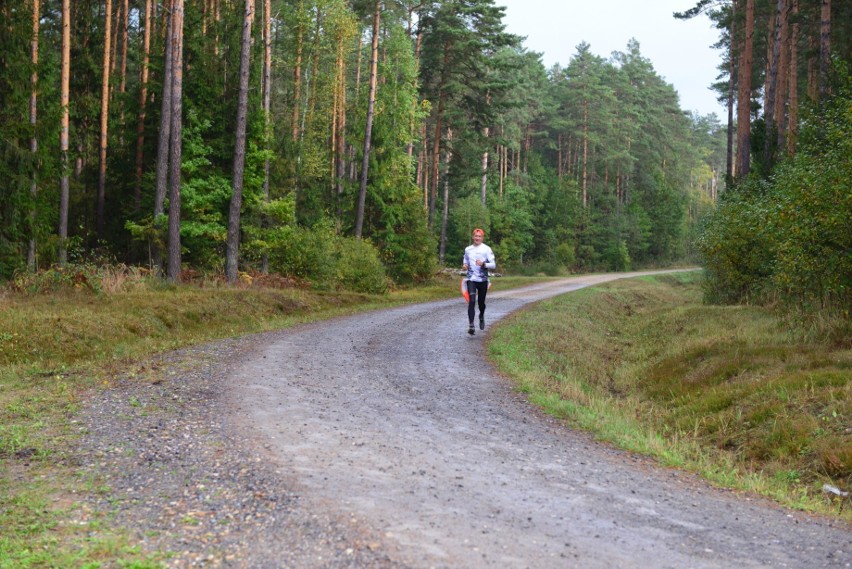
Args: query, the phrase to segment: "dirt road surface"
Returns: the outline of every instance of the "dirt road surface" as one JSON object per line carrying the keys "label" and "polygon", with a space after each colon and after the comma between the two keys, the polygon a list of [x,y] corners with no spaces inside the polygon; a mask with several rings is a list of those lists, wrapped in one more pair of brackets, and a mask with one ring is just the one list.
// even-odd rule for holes
{"label": "dirt road surface", "polygon": [[[364,525],[381,538],[380,546],[394,564],[413,567],[494,568],[673,568],[852,567],[852,533],[847,526],[782,509],[756,497],[714,489],[693,475],[655,466],[651,461],[597,443],[541,414],[485,361],[483,343],[489,330],[468,337],[465,306],[460,299],[415,305],[312,324],[264,336],[264,342],[231,366],[226,395],[241,438],[261,448],[270,464],[297,484],[303,505]],[[535,301],[629,274],[573,278],[502,292],[498,286],[488,296],[487,321],[489,327],[509,313]]]}

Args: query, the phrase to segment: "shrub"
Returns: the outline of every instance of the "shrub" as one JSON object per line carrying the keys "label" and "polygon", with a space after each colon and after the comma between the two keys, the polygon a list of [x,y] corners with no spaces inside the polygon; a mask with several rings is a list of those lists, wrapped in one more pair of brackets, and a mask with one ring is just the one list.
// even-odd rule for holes
{"label": "shrub", "polygon": [[336,241],[337,249],[337,263],[335,284],[345,289],[357,292],[378,294],[385,293],[388,288],[388,279],[376,248],[368,241],[355,238],[342,238]]}
{"label": "shrub", "polygon": [[330,290],[343,288],[357,292],[382,293],[388,289],[388,279],[377,249],[368,241],[338,236],[330,223],[325,222],[310,228],[287,226],[281,227],[267,235],[270,270],[286,276],[310,281],[314,288]]}

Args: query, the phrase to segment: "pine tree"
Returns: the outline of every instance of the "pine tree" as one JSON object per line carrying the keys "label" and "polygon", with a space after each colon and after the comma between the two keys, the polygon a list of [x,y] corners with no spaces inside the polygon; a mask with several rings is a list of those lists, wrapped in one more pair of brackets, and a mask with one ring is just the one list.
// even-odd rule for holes
{"label": "pine tree", "polygon": [[238,275],[240,231],[240,216],[241,212],[245,163],[249,76],[250,72],[251,31],[254,15],[254,0],[245,0],[245,8],[241,46],[239,96],[237,110],[236,141],[234,153],[233,182],[233,191],[230,203],[225,266],[226,277],[229,283],[235,283]]}

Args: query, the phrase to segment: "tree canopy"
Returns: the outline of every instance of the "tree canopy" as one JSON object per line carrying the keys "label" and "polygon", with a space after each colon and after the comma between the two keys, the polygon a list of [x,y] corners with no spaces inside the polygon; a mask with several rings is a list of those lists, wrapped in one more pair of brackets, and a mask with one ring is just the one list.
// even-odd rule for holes
{"label": "tree canopy", "polygon": [[[683,112],[674,87],[661,78],[634,39],[607,59],[594,55],[589,44],[578,44],[565,63],[546,70],[540,56],[504,30],[503,9],[490,0],[348,2],[344,0],[257,1],[179,0],[184,21],[175,25],[171,0],[31,0],[1,7],[0,42],[0,278],[55,263],[114,260],[161,268],[176,255],[177,271],[224,272],[226,263],[244,273],[271,271],[340,285],[339,271],[323,272],[323,262],[359,267],[349,256],[357,254],[393,282],[410,282],[430,277],[439,259],[454,267],[475,226],[483,227],[502,267],[520,271],[611,270],[694,258],[702,220],[740,177],[728,166],[733,145],[721,118]],[[820,93],[819,73],[830,74],[808,58],[818,11],[807,3],[787,0],[778,56],[755,34],[749,129],[753,170],[765,176],[784,155],[801,122],[793,93]],[[683,18],[705,10],[719,27],[726,77],[717,87],[728,98],[736,75],[746,2],[701,2]],[[798,77],[795,87],[776,91],[771,123],[751,111],[765,81],[764,53],[774,62],[775,83]],[[832,51],[848,61],[848,7],[833,6]],[[67,107],[62,104],[62,21],[68,7],[70,82]],[[158,177],[158,147],[180,151],[172,175]],[[779,11],[769,0],[751,0],[760,21]],[[67,166],[61,146],[61,116],[69,111]],[[802,72],[795,76],[790,41],[796,32]],[[377,25],[375,89],[370,87],[374,21]],[[62,178],[68,178],[68,208],[62,211]],[[163,135],[176,126],[181,129],[171,143]],[[167,116],[176,108],[180,124]]]}

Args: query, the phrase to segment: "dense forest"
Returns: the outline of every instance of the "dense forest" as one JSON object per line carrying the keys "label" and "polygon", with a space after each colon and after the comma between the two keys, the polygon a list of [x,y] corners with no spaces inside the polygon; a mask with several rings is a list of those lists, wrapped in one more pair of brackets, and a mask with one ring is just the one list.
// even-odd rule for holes
{"label": "dense forest", "polygon": [[[848,284],[849,206],[849,113],[850,5],[826,0],[703,0],[677,18],[706,12],[720,29],[720,98],[728,103],[727,127],[716,115],[701,116],[681,110],[675,88],[660,77],[635,40],[605,59],[580,42],[564,67],[545,68],[539,54],[525,50],[521,39],[504,31],[503,9],[490,0],[162,0],[29,0],[0,3],[0,279],[67,264],[123,262],[148,268],[174,282],[202,273],[224,274],[229,281],[267,272],[370,292],[429,277],[440,264],[455,266],[474,226],[483,226],[503,268],[553,275],[566,270],[615,270],[705,258],[719,297],[740,299],[775,286],[799,286],[827,270],[839,284],[819,292],[821,300],[838,297]],[[795,181],[808,156],[845,168],[812,205],[832,218],[815,222],[795,200]],[[826,249],[806,251],[825,267],[781,281],[779,270],[793,271],[807,240],[781,242],[791,215],[801,223],[826,223],[833,232]],[[769,199],[771,220],[753,216]],[[775,192],[787,192],[788,201],[774,202]],[[833,144],[837,157],[829,159],[825,146]],[[751,242],[764,234],[765,248]]]}

